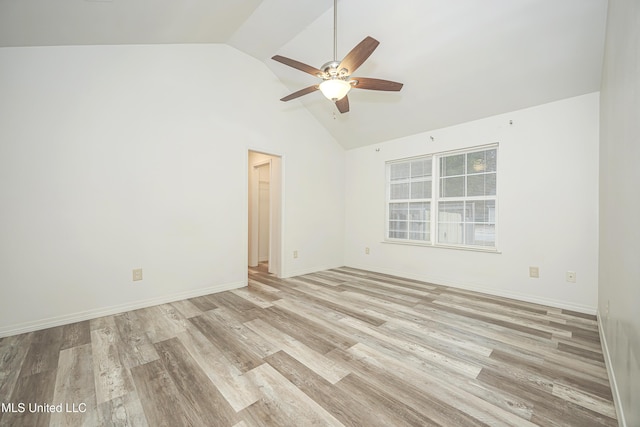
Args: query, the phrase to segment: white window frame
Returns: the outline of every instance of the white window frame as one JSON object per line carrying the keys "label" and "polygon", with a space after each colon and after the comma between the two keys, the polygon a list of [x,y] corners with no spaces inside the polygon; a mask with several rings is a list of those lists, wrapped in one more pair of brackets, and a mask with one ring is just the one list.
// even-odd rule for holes
{"label": "white window frame", "polygon": [[[434,198],[433,161],[431,155],[427,155],[387,162],[385,167],[386,173],[386,198],[385,213],[385,240],[419,244],[432,244],[433,228],[433,202]],[[429,217],[427,220],[429,223],[429,232],[430,240],[417,240],[408,238],[404,239],[389,238],[390,228],[390,205],[393,203],[430,203]],[[410,177],[407,181],[409,185],[409,190],[411,193],[411,183],[431,181],[431,186],[430,191],[431,197],[427,198],[412,198],[410,193],[409,198],[401,199],[391,199],[391,179],[390,175],[391,165],[403,163],[410,163],[417,160],[431,160],[431,174],[429,178],[418,178],[414,180]],[[408,214],[407,221],[407,235],[411,234],[410,226],[411,222],[422,222],[422,220],[417,220],[411,221]]]}
{"label": "white window frame", "polygon": [[[412,157],[392,160],[385,162],[385,219],[384,242],[387,243],[470,250],[485,252],[498,252],[498,229],[499,225],[498,212],[498,187],[495,195],[448,197],[444,197],[440,195],[442,177],[440,168],[441,158],[454,155],[471,153],[495,149],[499,157],[498,143],[484,145],[443,152],[439,152]],[[430,224],[430,240],[428,241],[389,237],[390,227],[390,204],[397,202],[405,202],[410,200],[391,200],[390,195],[390,165],[400,163],[415,161],[421,159],[430,159],[432,163],[431,185],[430,212],[429,218]],[[483,201],[494,201],[493,219],[494,241],[493,246],[458,243],[439,243],[439,237],[440,228],[439,223],[439,207],[441,202],[468,202]],[[499,166],[496,166],[496,176],[499,175]],[[464,221],[463,226],[473,222]],[[463,176],[469,176],[466,171]],[[499,185],[499,178],[496,183]]]}

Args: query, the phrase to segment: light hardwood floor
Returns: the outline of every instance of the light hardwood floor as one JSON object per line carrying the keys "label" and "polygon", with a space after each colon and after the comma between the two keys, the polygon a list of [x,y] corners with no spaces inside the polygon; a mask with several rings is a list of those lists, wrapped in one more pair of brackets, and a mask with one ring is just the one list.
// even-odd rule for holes
{"label": "light hardwood floor", "polygon": [[[595,317],[554,308],[348,268],[340,268],[284,280],[256,271],[250,272],[249,287],[0,339],[0,426],[108,426],[112,425],[187,426],[435,426],[617,426],[610,386],[602,355]],[[32,404],[48,404],[62,412],[48,412]]]}

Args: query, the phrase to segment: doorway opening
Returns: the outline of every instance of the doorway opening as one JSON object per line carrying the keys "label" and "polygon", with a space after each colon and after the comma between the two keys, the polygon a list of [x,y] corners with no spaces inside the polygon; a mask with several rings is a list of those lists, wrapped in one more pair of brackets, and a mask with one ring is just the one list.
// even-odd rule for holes
{"label": "doorway opening", "polygon": [[249,185],[248,194],[249,198],[248,205],[249,209],[248,216],[248,267],[254,272],[261,272],[273,274],[281,278],[281,216],[282,196],[281,169],[282,159],[278,156],[249,150],[248,161],[248,181]]}

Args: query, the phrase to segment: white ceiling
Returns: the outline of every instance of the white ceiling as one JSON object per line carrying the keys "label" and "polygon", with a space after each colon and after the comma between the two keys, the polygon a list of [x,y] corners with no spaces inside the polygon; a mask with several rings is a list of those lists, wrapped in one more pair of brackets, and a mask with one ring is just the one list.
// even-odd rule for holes
{"label": "white ceiling", "polygon": [[[318,91],[288,103],[290,109],[306,108],[346,148],[358,147],[599,90],[603,55],[607,0],[352,0],[338,0],[338,58],[342,57],[367,35],[380,40],[380,46],[356,73],[360,76],[381,78],[405,83],[399,93],[353,90],[349,95],[351,111],[342,115]],[[333,58],[333,0],[327,0],[27,0],[0,0],[0,47],[105,44],[226,43],[264,62],[291,92],[312,85],[317,81],[314,77],[271,60],[272,55],[278,54],[318,67]]]}

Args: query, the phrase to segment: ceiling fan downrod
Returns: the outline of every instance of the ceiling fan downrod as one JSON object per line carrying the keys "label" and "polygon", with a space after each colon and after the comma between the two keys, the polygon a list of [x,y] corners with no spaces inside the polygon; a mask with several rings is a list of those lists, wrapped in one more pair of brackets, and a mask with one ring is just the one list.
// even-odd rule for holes
{"label": "ceiling fan downrod", "polygon": [[[340,70],[337,69],[340,63],[337,59],[337,0],[334,0],[334,14],[333,37],[333,60],[326,63],[322,65],[320,69],[322,70],[323,74],[318,74],[318,76],[324,80],[333,79],[337,78],[340,74]],[[346,70],[344,70],[343,75],[346,74]]]}
{"label": "ceiling fan downrod", "polygon": [[334,32],[333,36],[334,41],[333,48],[333,62],[337,62],[337,0],[334,0]]}

